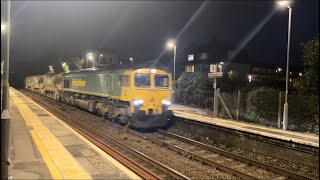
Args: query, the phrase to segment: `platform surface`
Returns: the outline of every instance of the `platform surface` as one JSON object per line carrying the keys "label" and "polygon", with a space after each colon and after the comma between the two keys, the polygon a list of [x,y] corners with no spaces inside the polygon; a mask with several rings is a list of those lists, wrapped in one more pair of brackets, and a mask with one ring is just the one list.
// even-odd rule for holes
{"label": "platform surface", "polygon": [[274,138],[283,140],[290,141],[302,144],[310,145],[315,147],[319,147],[319,136],[315,134],[309,133],[304,133],[296,132],[274,128],[256,124],[243,122],[229,119],[214,118],[207,115],[208,113],[201,109],[197,108],[193,108],[181,105],[174,104],[169,107],[170,110],[173,110],[174,115],[177,117],[203,122],[215,125],[233,129],[245,131],[251,133],[260,135]]}
{"label": "platform surface", "polygon": [[59,119],[13,88],[10,88],[10,114],[12,119],[11,124],[11,132],[10,163],[9,174],[15,179],[140,179],[138,176],[87,140],[72,129]]}

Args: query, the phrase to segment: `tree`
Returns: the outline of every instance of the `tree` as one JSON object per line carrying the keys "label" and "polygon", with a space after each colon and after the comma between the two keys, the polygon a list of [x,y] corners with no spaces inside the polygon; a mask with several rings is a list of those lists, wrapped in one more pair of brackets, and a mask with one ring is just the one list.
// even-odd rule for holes
{"label": "tree", "polygon": [[69,72],[69,65],[67,63],[63,63],[61,64],[62,66],[63,72]]}
{"label": "tree", "polygon": [[49,72],[47,73],[54,73],[54,70],[52,66],[49,66]]}
{"label": "tree", "polygon": [[294,84],[295,87],[301,95],[315,95],[319,96],[319,35],[312,40],[306,43],[301,44],[302,46],[303,56],[302,56],[305,66],[305,74],[297,80]]}
{"label": "tree", "polygon": [[65,67],[61,67],[63,68],[63,71],[67,71],[66,66],[68,66],[68,71],[69,69],[72,70],[81,70],[83,67],[84,62],[84,58],[74,57],[59,57],[58,60],[61,64],[66,63]]}
{"label": "tree", "polygon": [[212,84],[212,80],[209,79],[206,73],[198,72],[194,72],[196,73],[184,73],[178,78],[177,83],[178,88],[181,89],[187,90],[189,92],[200,93],[198,92],[205,91],[212,91],[213,89]]}

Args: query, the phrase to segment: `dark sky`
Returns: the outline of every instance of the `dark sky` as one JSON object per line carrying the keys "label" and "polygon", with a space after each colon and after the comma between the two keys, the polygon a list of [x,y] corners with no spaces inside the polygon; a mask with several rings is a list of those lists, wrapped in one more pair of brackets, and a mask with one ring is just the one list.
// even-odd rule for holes
{"label": "dark sky", "polygon": [[[11,71],[21,71],[21,67],[25,64],[30,65],[24,67],[24,74],[29,74],[46,72],[48,65],[54,63],[59,56],[82,56],[87,49],[111,49],[124,58],[134,57],[139,63],[158,58],[165,49],[165,44],[168,39],[177,37],[177,49],[178,57],[182,56],[182,51],[192,43],[205,43],[214,37],[235,47],[239,46],[245,48],[249,54],[257,63],[276,64],[283,65],[286,60],[287,26],[288,20],[288,9],[276,9],[274,1],[235,1],[224,1],[219,1],[133,1],[122,1],[118,2],[110,1],[12,1],[11,20],[11,57]],[[293,3],[291,47],[291,65],[301,65],[301,52],[299,44],[310,40],[319,33],[319,0],[298,0]],[[5,20],[5,1],[1,1],[1,21]],[[161,58],[170,65],[171,52],[166,52]],[[3,34],[2,37],[2,60],[3,58]],[[255,32],[260,23],[264,25]],[[177,58],[181,62],[185,59]],[[270,16],[269,20],[263,20]],[[34,63],[34,67],[29,66]]]}

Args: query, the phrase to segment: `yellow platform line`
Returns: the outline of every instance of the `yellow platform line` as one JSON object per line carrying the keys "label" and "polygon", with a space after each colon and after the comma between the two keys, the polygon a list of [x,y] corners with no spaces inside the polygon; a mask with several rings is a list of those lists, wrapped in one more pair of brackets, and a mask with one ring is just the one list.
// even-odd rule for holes
{"label": "yellow platform line", "polygon": [[91,177],[72,156],[49,130],[41,121],[32,111],[24,101],[14,92],[11,89],[9,92],[12,99],[14,103],[17,107],[28,127],[32,137],[51,174],[54,179],[91,179]]}
{"label": "yellow platform line", "polygon": [[[91,142],[85,138],[66,124],[53,114],[42,107],[38,104],[35,103],[36,106],[43,110],[47,113],[51,115],[53,118],[59,122],[65,127],[85,142],[92,148],[105,158],[119,169],[127,175],[128,175],[130,179],[135,180],[141,180],[141,178],[133,172],[127,168],[119,162],[109,155],[95,145]],[[31,99],[29,100],[33,102]],[[23,94],[20,95],[24,96]],[[28,98],[27,96],[26,98]]]}

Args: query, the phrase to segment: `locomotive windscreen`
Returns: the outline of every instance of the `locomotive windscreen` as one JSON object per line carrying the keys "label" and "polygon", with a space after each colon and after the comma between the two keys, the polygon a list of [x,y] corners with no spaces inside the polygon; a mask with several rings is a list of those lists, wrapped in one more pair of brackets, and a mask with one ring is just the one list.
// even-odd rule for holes
{"label": "locomotive windscreen", "polygon": [[138,87],[150,87],[150,75],[148,74],[137,73],[137,75],[136,73],[134,78],[135,82],[135,86]]}
{"label": "locomotive windscreen", "polygon": [[155,75],[155,86],[158,87],[169,87],[169,77],[166,75]]}

